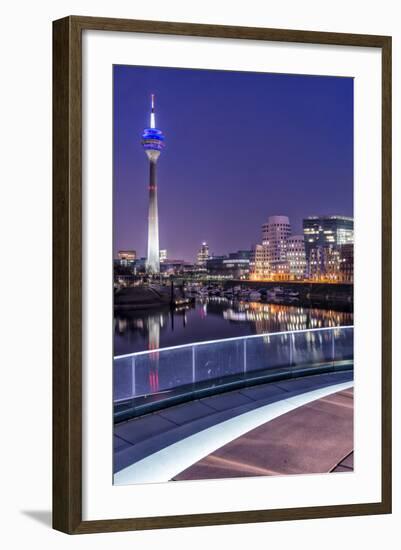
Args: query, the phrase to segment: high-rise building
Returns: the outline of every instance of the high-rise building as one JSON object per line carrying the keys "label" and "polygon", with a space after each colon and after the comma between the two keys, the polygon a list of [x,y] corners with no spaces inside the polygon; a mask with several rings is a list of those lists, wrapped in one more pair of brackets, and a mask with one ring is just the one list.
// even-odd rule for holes
{"label": "high-rise building", "polygon": [[201,246],[197,254],[197,265],[201,267],[206,267],[206,262],[209,258],[209,247],[207,243],[208,242],[202,242]]}
{"label": "high-rise building", "polygon": [[287,256],[287,252],[288,240],[291,234],[291,228],[288,216],[270,216],[267,222],[262,227],[262,243],[254,246],[250,260],[250,279],[263,279],[286,280],[290,278],[290,271]]}
{"label": "high-rise building", "polygon": [[326,279],[335,281],[340,279],[340,268],[341,260],[340,247],[347,244],[353,244],[353,218],[342,216],[324,216],[318,217],[314,216],[303,219],[303,225],[308,277],[314,279]]}
{"label": "high-rise building", "polygon": [[270,216],[267,223],[262,226],[262,245],[266,247],[267,256],[267,260],[271,266],[274,266],[275,262],[281,262],[286,260],[287,245],[287,241],[291,234],[291,228],[288,216]]}
{"label": "high-rise building", "polygon": [[164,263],[167,259],[167,250],[165,249],[160,249],[159,253],[160,263]]}
{"label": "high-rise building", "polygon": [[298,235],[289,237],[287,243],[287,259],[289,270],[290,278],[299,279],[303,279],[306,274],[306,259],[304,237],[303,235]]}
{"label": "high-rise building", "polygon": [[149,200],[148,223],[148,240],[146,269],[149,274],[160,273],[159,233],[158,220],[157,183],[157,161],[164,146],[164,136],[160,129],[156,128],[154,101],[154,96],[152,93],[151,102],[150,127],[144,129],[142,136],[142,144],[149,161]]}
{"label": "high-rise building", "polygon": [[262,260],[262,269],[264,273],[264,277],[276,279],[284,279],[288,278],[289,272],[287,261],[287,241],[291,234],[291,228],[288,216],[270,216],[266,224],[262,225],[262,245],[263,249]]}

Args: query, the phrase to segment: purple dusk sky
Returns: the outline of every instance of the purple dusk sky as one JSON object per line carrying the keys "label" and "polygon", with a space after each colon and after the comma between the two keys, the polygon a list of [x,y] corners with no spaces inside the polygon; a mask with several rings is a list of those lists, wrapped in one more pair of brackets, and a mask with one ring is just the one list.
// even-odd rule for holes
{"label": "purple dusk sky", "polygon": [[194,261],[201,242],[208,241],[212,253],[222,254],[250,247],[261,240],[261,226],[270,215],[288,215],[295,235],[302,232],[302,218],[311,215],[353,215],[353,79],[348,78],[126,66],[114,66],[114,207],[114,255],[118,249],[135,249],[139,256],[146,256],[149,166],[140,142],[142,130],[149,125],[150,93],[156,94],[156,123],[166,136],[166,146],[158,162],[158,184],[160,248],[167,248],[169,258]]}

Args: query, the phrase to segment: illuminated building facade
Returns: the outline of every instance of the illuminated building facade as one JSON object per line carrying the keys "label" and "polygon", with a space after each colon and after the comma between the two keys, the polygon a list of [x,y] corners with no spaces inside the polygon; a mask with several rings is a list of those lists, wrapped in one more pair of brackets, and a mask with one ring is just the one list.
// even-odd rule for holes
{"label": "illuminated building facade", "polygon": [[341,255],[340,272],[341,280],[342,282],[353,283],[354,277],[354,245],[350,243],[340,246],[340,257]]}
{"label": "illuminated building facade", "polygon": [[287,259],[289,272],[291,279],[304,279],[306,274],[306,255],[305,250],[304,235],[298,235],[289,237],[287,243]]}
{"label": "illuminated building facade", "polygon": [[149,199],[148,222],[148,240],[146,269],[149,274],[155,274],[160,272],[159,232],[158,221],[157,181],[157,161],[164,146],[164,136],[162,132],[156,128],[154,101],[154,96],[152,93],[151,102],[150,127],[144,129],[142,136],[142,144],[149,161]]}
{"label": "illuminated building facade", "polygon": [[161,272],[166,275],[181,274],[187,271],[193,271],[193,265],[181,259],[165,259],[161,264]]}
{"label": "illuminated building facade", "polygon": [[208,242],[203,242],[197,254],[197,265],[201,267],[206,267],[206,263],[210,256],[209,255],[209,247],[207,243]]}
{"label": "illuminated building facade", "polygon": [[258,280],[259,279],[267,279],[269,276],[269,272],[267,260],[267,256],[265,248],[262,244],[256,244],[252,250],[252,254],[250,260],[250,278]]}
{"label": "illuminated building facade", "polygon": [[291,234],[291,228],[288,216],[270,216],[266,224],[262,225],[262,244],[255,247],[254,252],[254,257],[252,263],[252,271],[251,278],[258,279],[264,279],[287,280],[290,276],[290,272],[287,257],[287,246],[288,240]]}
{"label": "illuminated building facade", "polygon": [[353,218],[342,216],[324,216],[320,217],[309,217],[303,220],[303,226],[308,276],[310,279],[321,280],[326,280],[334,282],[341,280],[341,247],[348,244],[353,244],[354,235]]}
{"label": "illuminated building facade", "polygon": [[341,257],[339,248],[335,246],[328,246],[326,247],[320,246],[311,249],[308,265],[308,275],[311,280],[322,280],[330,282],[340,282],[340,267]]}
{"label": "illuminated building facade", "polygon": [[122,250],[118,251],[117,255],[120,265],[128,266],[135,262],[137,256],[135,250]]}
{"label": "illuminated building facade", "polygon": [[287,246],[287,241],[291,234],[291,228],[288,216],[270,216],[267,223],[262,226],[262,245],[266,248],[267,260],[269,263],[270,267],[274,272],[274,267],[275,263],[280,263],[286,260]]}
{"label": "illuminated building facade", "polygon": [[161,249],[159,253],[159,255],[160,263],[164,263],[167,259],[167,250],[165,249]]}
{"label": "illuminated building facade", "polygon": [[251,250],[238,250],[240,251],[229,253],[228,255],[214,256],[208,258],[206,262],[206,268],[208,273],[212,275],[224,278],[243,279],[248,279],[250,271],[252,252]]}

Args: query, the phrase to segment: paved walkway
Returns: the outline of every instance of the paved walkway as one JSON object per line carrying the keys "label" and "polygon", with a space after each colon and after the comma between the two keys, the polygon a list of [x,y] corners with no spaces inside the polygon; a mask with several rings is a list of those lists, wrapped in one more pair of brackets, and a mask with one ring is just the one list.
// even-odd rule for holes
{"label": "paved walkway", "polygon": [[353,447],[353,390],[350,388],[307,404],[281,416],[249,432],[215,451],[173,478],[177,480],[210,479],[236,477],[323,473],[334,471],[353,471],[352,453]]}
{"label": "paved walkway", "polygon": [[[174,406],[159,412],[151,414],[125,422],[116,425],[114,431],[114,471],[118,472],[163,449],[173,444],[218,424],[269,404],[276,403],[289,398],[332,385],[352,381],[352,372],[338,372],[328,374],[312,376],[256,386],[194,401],[186,404]],[[332,466],[337,466],[340,459],[344,458],[344,452]],[[238,474],[239,475],[256,475],[252,474]],[[182,479],[178,476],[173,477],[177,479]]]}

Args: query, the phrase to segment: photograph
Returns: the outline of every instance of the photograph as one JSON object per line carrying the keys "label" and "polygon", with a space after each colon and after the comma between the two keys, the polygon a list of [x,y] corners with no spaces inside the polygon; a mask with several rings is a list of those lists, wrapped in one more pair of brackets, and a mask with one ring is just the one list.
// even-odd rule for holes
{"label": "photograph", "polygon": [[354,472],[354,377],[354,79],[349,77],[125,65],[113,64],[113,250],[110,254],[110,268],[113,272],[113,320],[113,357],[109,357],[113,376],[113,485],[122,485],[308,474],[349,475]]}

